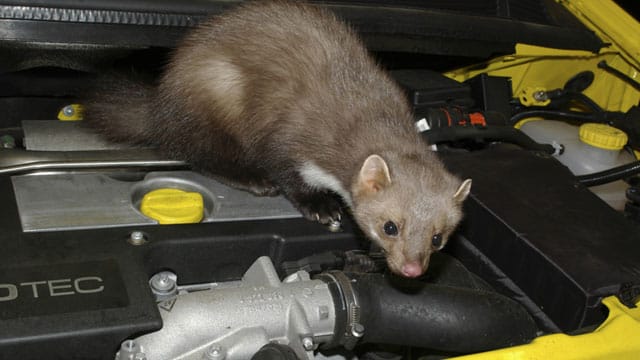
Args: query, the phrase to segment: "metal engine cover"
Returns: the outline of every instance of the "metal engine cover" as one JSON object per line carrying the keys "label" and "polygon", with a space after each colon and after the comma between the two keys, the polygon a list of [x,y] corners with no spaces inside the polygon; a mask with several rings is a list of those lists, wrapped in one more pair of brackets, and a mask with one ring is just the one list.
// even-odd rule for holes
{"label": "metal engine cover", "polygon": [[[0,241],[0,358],[33,359],[112,359],[124,340],[161,329],[162,319],[148,283],[151,275],[167,269],[179,275],[182,284],[225,282],[239,280],[254,261],[261,256],[270,256],[277,268],[283,261],[293,261],[322,251],[361,249],[364,243],[354,234],[352,225],[344,219],[342,232],[331,232],[324,226],[310,222],[292,213],[288,203],[286,216],[224,216],[204,223],[179,225],[123,224],[112,223],[108,226],[63,227],[24,231],[19,208],[19,190],[15,191],[16,182],[9,176],[0,176],[0,201],[2,208]],[[65,214],[52,207],[64,208],[65,196],[42,211],[56,214],[60,217]],[[226,204],[238,210],[241,206],[229,196]],[[58,189],[52,185],[45,189],[55,198]],[[127,190],[125,198],[129,204],[131,191]],[[125,183],[126,190],[136,183]],[[167,179],[166,174],[156,178]],[[221,198],[218,205],[225,205]],[[275,199],[257,199],[263,201]]]}

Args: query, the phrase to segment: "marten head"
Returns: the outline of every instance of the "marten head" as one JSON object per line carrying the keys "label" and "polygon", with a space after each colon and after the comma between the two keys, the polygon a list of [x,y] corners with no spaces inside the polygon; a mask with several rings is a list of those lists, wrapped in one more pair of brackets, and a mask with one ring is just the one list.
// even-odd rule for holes
{"label": "marten head", "polygon": [[470,192],[471,179],[461,181],[447,171],[434,154],[414,155],[398,155],[390,154],[382,156],[374,154],[369,156],[364,162],[352,185],[353,202],[352,209],[355,220],[368,237],[382,248],[386,254],[388,266],[395,273],[408,277],[416,277],[422,275],[428,267],[430,255],[434,252],[442,249],[462,217],[461,205]]}

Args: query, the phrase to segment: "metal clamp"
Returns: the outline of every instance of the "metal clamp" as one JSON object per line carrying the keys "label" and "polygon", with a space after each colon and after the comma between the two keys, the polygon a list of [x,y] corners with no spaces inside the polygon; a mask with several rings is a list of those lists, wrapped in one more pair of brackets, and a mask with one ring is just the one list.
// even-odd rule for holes
{"label": "metal clamp", "polygon": [[[346,314],[344,331],[339,331],[335,334],[337,338],[333,342],[341,345],[348,350],[353,349],[357,343],[364,335],[365,329],[361,322],[361,318],[360,305],[357,297],[351,285],[351,280],[343,272],[337,271],[332,271],[320,274],[317,278],[324,280],[326,282],[335,284],[336,298],[342,300],[342,307]],[[341,307],[336,306],[337,309]]]}

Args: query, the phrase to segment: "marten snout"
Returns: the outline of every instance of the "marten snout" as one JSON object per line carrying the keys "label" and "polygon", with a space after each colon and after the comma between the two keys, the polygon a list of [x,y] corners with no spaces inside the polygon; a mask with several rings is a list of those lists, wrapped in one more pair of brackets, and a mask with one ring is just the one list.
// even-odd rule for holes
{"label": "marten snout", "polygon": [[413,278],[417,277],[423,274],[423,270],[422,265],[418,262],[407,262],[402,266],[401,271],[402,275],[406,277]]}

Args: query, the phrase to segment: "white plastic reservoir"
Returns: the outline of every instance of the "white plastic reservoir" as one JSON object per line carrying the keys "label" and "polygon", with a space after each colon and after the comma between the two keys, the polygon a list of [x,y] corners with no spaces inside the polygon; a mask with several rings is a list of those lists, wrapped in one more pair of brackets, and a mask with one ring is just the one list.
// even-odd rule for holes
{"label": "white plastic reservoir", "polygon": [[[556,157],[576,175],[583,175],[603,171],[635,161],[634,155],[622,150],[627,141],[627,136],[623,131],[604,124],[586,123],[578,127],[564,122],[551,120],[534,120],[523,122],[519,129],[539,143],[556,143],[564,146],[564,152]],[[624,181],[620,180],[614,182],[588,188],[616,210],[623,210],[626,201],[625,192],[629,186]]]}

